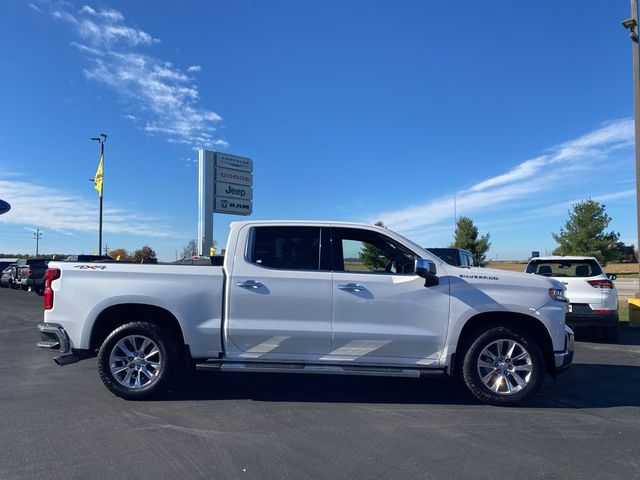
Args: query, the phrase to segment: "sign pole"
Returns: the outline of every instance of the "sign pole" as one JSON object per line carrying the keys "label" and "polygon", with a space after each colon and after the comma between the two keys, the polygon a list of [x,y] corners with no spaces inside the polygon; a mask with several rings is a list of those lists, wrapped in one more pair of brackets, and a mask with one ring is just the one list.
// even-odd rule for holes
{"label": "sign pole", "polygon": [[213,187],[214,181],[214,152],[200,149],[199,154],[198,202],[198,256],[208,255],[213,244],[213,221],[214,199]]}

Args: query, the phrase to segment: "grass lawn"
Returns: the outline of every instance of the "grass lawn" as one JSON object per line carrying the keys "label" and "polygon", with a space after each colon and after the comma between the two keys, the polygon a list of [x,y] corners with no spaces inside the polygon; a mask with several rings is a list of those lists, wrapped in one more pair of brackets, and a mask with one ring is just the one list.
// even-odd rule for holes
{"label": "grass lawn", "polygon": [[629,308],[628,304],[627,299],[619,299],[619,320],[622,322],[628,322],[629,320]]}

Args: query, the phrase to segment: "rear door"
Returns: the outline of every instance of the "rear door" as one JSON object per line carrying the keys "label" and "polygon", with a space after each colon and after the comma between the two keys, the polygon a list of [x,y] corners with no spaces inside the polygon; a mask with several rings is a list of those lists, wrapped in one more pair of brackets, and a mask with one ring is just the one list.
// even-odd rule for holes
{"label": "rear door", "polygon": [[334,253],[333,307],[333,339],[331,353],[326,358],[338,362],[416,364],[425,366],[436,364],[440,357],[447,332],[449,312],[449,287],[446,272],[440,271],[440,285],[428,288],[424,286],[425,280],[414,274],[414,263],[417,255],[389,237],[378,232],[361,229],[345,228],[334,228],[332,245]]}
{"label": "rear door", "polygon": [[329,353],[331,344],[332,289],[332,274],[330,270],[330,259],[321,257],[321,243],[324,238],[328,239],[329,230],[315,226],[254,226],[245,228],[239,235],[238,245],[247,245],[246,250],[240,249],[236,251],[229,286],[228,320],[226,333],[229,357],[264,359],[290,359],[290,356],[321,355]]}

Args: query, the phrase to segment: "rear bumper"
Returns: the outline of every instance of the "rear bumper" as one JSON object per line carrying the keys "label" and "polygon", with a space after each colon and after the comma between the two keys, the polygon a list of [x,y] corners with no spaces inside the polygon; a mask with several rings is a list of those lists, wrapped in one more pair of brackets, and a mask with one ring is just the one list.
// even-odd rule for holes
{"label": "rear bumper", "polygon": [[38,347],[43,349],[52,350],[61,353],[68,353],[71,349],[68,335],[62,326],[55,324],[46,323],[44,324],[39,324],[38,329],[41,335],[41,340],[37,344]]}
{"label": "rear bumper", "polygon": [[554,373],[558,374],[566,370],[571,366],[575,350],[574,339],[574,333],[572,329],[566,326],[565,327],[565,343],[564,350],[560,352],[554,352],[554,359],[555,363],[554,368]]}
{"label": "rear bumper", "polygon": [[567,313],[566,318],[566,324],[574,328],[577,327],[610,327],[615,326],[618,322],[618,310],[610,310],[605,313],[601,312],[583,313]]}

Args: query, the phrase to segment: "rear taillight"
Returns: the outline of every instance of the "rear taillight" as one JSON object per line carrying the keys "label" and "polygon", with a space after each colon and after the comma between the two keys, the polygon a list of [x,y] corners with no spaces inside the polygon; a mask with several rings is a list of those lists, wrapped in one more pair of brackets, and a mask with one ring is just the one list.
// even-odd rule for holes
{"label": "rear taillight", "polygon": [[51,287],[51,284],[53,280],[60,278],[61,273],[60,269],[54,268],[48,268],[45,273],[44,304],[44,310],[49,310],[53,308],[54,298],[54,293]]}
{"label": "rear taillight", "polygon": [[32,274],[33,275],[31,267],[29,265],[28,270],[28,277],[31,278],[32,278]]}
{"label": "rear taillight", "polygon": [[610,280],[588,280],[590,281],[586,281],[593,287],[596,288],[609,289],[613,289],[614,287],[614,283]]}

